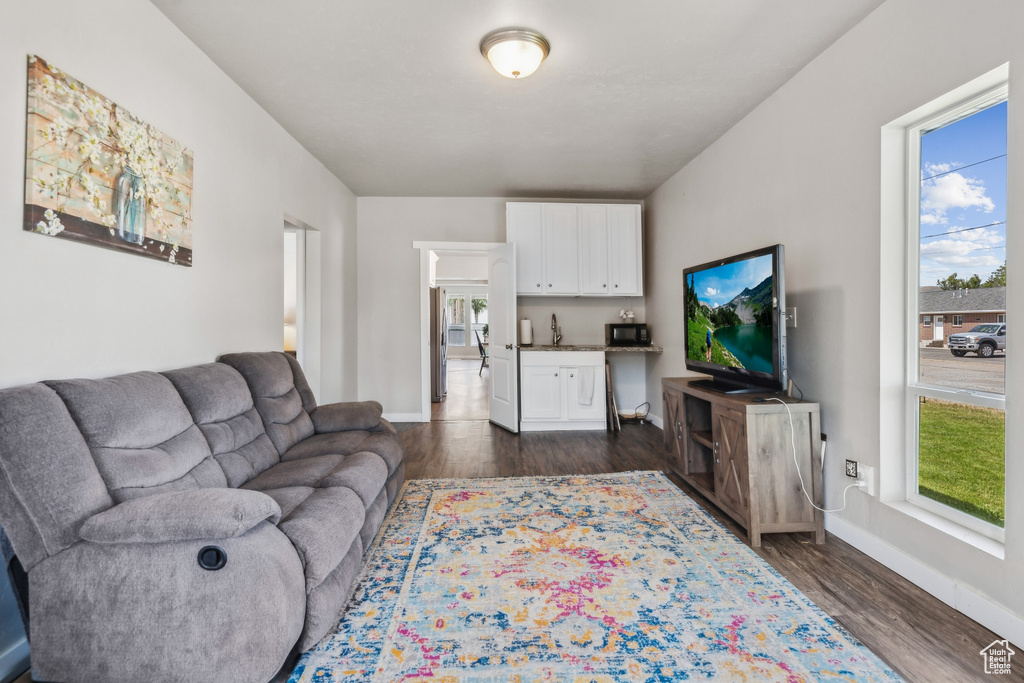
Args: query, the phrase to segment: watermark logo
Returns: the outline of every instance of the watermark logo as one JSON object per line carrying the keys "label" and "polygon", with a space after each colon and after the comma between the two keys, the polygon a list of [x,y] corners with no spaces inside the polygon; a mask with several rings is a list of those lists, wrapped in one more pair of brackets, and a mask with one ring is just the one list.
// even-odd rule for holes
{"label": "watermark logo", "polygon": [[987,674],[1002,675],[1007,675],[1011,673],[1011,659],[1015,652],[1011,649],[1007,640],[996,640],[980,651],[985,660],[984,671]]}

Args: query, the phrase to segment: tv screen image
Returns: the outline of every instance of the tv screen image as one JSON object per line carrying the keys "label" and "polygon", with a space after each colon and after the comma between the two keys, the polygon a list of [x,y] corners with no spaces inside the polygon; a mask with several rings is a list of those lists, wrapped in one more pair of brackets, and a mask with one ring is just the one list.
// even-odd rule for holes
{"label": "tv screen image", "polygon": [[767,373],[772,373],[773,328],[772,324],[773,294],[772,256],[766,255],[754,259],[724,265],[708,270],[689,274],[687,303],[688,331],[688,355],[691,359]]}
{"label": "tv screen image", "polygon": [[766,248],[684,270],[684,294],[687,368],[700,372],[709,372],[718,380],[727,382],[731,380],[778,390],[785,383],[784,356],[784,332],[779,315],[783,288],[782,266],[784,253],[781,245]]}

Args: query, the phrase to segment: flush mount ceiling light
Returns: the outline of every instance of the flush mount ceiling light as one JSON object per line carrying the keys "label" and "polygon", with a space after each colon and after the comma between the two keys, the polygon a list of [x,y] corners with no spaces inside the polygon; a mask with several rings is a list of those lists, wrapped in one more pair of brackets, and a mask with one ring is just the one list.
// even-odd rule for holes
{"label": "flush mount ceiling light", "polygon": [[499,74],[509,78],[520,78],[528,76],[534,72],[549,53],[550,46],[547,40],[537,32],[521,28],[507,28],[494,31],[486,35],[481,41],[480,50]]}

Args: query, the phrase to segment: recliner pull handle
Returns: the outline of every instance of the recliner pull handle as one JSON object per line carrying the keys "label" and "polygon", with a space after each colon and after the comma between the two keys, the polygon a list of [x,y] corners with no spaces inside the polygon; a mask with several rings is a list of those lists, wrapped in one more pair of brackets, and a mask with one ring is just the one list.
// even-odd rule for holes
{"label": "recliner pull handle", "polygon": [[222,569],[226,565],[227,559],[227,554],[223,549],[217,546],[204,546],[198,553],[198,560],[199,566],[205,570],[214,571]]}

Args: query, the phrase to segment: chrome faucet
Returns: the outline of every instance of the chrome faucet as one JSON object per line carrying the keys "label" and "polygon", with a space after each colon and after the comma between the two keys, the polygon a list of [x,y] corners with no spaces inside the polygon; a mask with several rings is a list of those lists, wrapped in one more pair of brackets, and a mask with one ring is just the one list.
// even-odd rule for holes
{"label": "chrome faucet", "polygon": [[560,327],[558,327],[555,314],[553,312],[552,316],[551,327],[552,331],[553,345],[558,346],[562,338]]}

